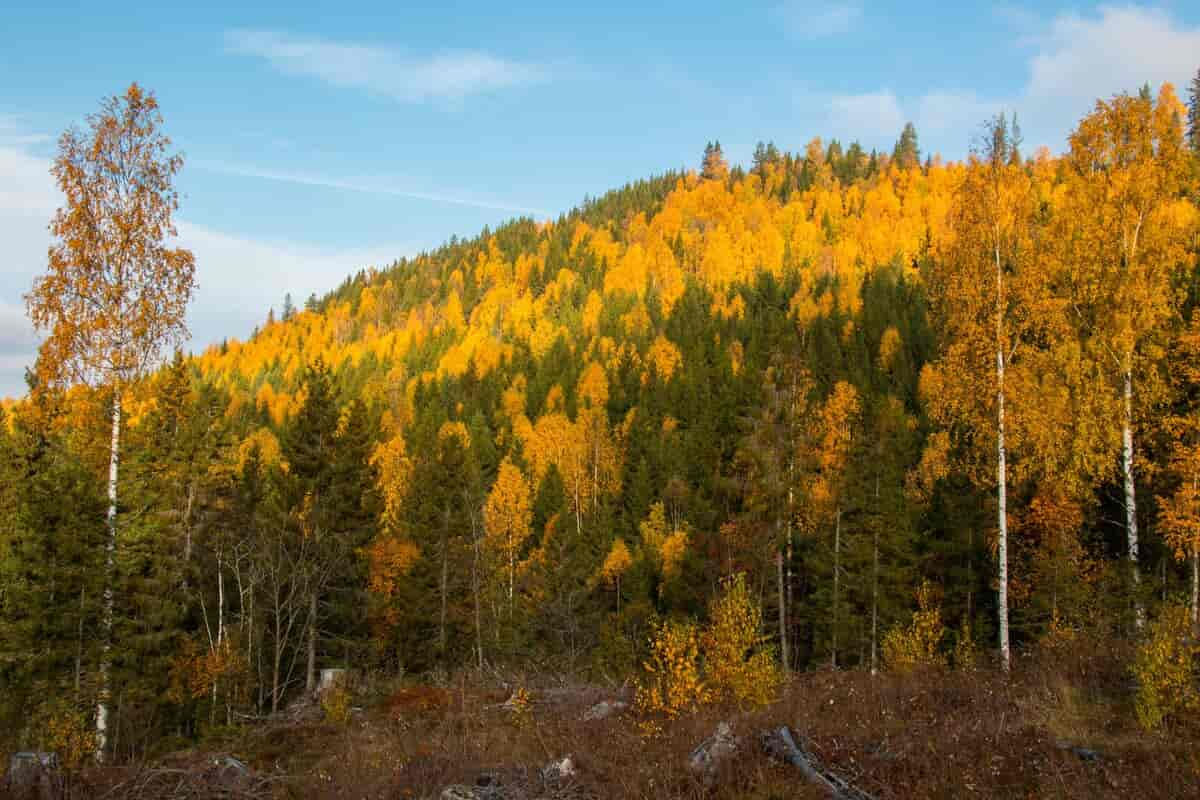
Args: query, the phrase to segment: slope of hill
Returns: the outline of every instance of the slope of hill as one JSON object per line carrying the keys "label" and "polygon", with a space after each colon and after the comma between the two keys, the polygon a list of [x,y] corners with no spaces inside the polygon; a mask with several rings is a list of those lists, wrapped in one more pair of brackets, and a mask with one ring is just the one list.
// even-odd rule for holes
{"label": "slope of hill", "polygon": [[[174,361],[129,391],[118,545],[110,567],[103,548],[108,392],[42,386],[2,412],[0,459],[0,731],[15,743],[57,735],[84,753],[99,679],[114,686],[113,755],[141,758],[168,735],[188,738],[312,695],[322,668],[347,667],[377,676],[421,672],[440,684],[451,669],[501,667],[645,683],[638,710],[649,727],[720,695],[739,704],[767,700],[790,669],[974,669],[994,647],[1002,664],[1039,650],[1051,661],[1086,644],[1131,661],[1139,679],[1136,697],[1121,687],[1125,716],[1149,727],[1176,723],[1198,695],[1185,630],[1200,593],[1183,609],[1171,594],[1200,584],[1196,375],[1200,375],[1200,317],[1196,317],[1196,154],[1184,148],[1178,100],[1167,86],[1157,98],[1118,96],[1083,120],[1065,157],[1023,156],[1001,117],[984,152],[963,163],[921,162],[909,129],[890,158],[813,140],[801,156],[761,146],[752,169],[731,168],[711,145],[698,172],[671,173],[618,189],[550,222],[523,219],[350,278],[332,294],[270,318],[253,336]],[[101,635],[107,591],[115,591],[112,650]]]}

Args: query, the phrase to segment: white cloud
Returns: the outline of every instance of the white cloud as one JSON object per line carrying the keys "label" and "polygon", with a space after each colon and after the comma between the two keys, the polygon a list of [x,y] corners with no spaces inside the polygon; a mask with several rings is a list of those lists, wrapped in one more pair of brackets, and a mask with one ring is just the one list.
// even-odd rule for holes
{"label": "white cloud", "polygon": [[[860,139],[868,145],[885,146],[897,136],[905,120],[914,121],[925,152],[963,153],[979,132],[981,124],[1000,111],[1017,112],[1026,136],[1026,151],[1043,144],[1061,150],[1072,127],[1097,99],[1125,91],[1133,92],[1147,82],[1154,88],[1169,80],[1181,93],[1194,73],[1200,46],[1200,29],[1177,24],[1162,10],[1132,6],[1105,6],[1092,16],[1065,14],[1041,23],[1041,33],[1022,35],[1021,44],[1033,48],[1024,65],[1027,77],[1023,85],[1009,96],[983,97],[971,90],[937,89],[914,97],[898,98],[891,90],[827,97],[827,123],[832,134]],[[1027,31],[1033,24],[1025,17],[1021,26]]]}
{"label": "white cloud", "polygon": [[226,33],[226,44],[231,51],[264,59],[282,73],[312,77],[338,88],[358,89],[400,101],[416,103],[430,101],[457,102],[469,95],[530,84],[546,80],[547,72],[539,66],[501,58],[481,51],[452,51],[416,58],[392,49],[266,30],[234,30]]}
{"label": "white cloud", "polygon": [[862,7],[855,3],[823,3],[806,0],[786,0],[773,8],[773,16],[780,21],[789,35],[801,40],[814,40],[850,32],[863,17]]}
{"label": "white cloud", "polygon": [[1061,15],[1052,21],[1046,34],[1034,40],[1037,50],[1029,65],[1029,77],[1022,104],[1039,114],[1069,113],[1075,116],[1085,113],[1096,99],[1124,91],[1135,91],[1146,82],[1155,85],[1171,80],[1180,92],[1191,77],[1200,57],[1200,29],[1177,25],[1163,10],[1131,6],[1100,8],[1098,16],[1084,17],[1074,14]]}
{"label": "white cloud", "polygon": [[859,138],[870,140],[897,135],[905,121],[898,99],[892,91],[885,90],[872,93],[837,95],[829,100],[827,122],[831,135],[850,139]]}

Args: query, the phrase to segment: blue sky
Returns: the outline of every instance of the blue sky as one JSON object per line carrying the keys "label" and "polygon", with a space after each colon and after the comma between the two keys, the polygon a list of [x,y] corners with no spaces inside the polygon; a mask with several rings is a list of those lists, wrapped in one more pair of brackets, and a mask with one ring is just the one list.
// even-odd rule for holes
{"label": "blue sky", "polygon": [[961,4],[949,9],[910,3],[783,1],[760,3],[443,3],[419,9],[397,4],[212,3],[176,8],[160,3],[6,5],[0,30],[0,395],[23,392],[21,376],[36,347],[20,298],[44,264],[47,220],[59,200],[46,172],[57,135],[135,79],[159,94],[169,134],[186,156],[179,232],[197,256],[200,290],[190,316],[194,350],[226,336],[245,336],[289,290],[297,299],[334,287],[352,269],[381,264],[522,213],[548,217],[629,180],[696,162],[708,139],[720,139],[731,159],[745,162],[758,139],[799,150],[814,135],[889,149],[906,119],[915,122],[923,149],[961,158],[981,120],[1001,108],[1018,111],[1028,144],[1061,150],[1067,133],[1096,97],[1169,79],[1181,88],[1200,64],[1200,5]]}

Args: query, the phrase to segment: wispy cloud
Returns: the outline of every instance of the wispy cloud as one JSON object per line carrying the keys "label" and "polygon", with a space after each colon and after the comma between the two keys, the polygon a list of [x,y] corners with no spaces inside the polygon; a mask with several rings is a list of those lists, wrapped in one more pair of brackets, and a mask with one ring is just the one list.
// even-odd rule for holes
{"label": "wispy cloud", "polygon": [[1094,16],[1082,16],[1072,13],[1060,15],[1051,22],[1046,34],[1034,40],[1037,51],[1030,62],[1030,77],[1025,92],[1028,98],[1046,109],[1070,100],[1081,105],[1070,107],[1073,113],[1083,113],[1094,99],[1122,91],[1134,91],[1144,83],[1174,82],[1179,92],[1192,76],[1200,46],[1200,28],[1176,24],[1163,10],[1134,6],[1105,6]]}
{"label": "wispy cloud", "polygon": [[772,16],[781,23],[785,31],[795,38],[805,40],[814,40],[846,33],[852,30],[863,17],[862,7],[856,3],[834,3],[813,2],[809,0],[786,0],[772,8]]}
{"label": "wispy cloud", "polygon": [[262,58],[280,72],[314,78],[334,87],[361,90],[402,102],[417,103],[432,101],[455,103],[470,95],[532,84],[546,80],[549,73],[541,66],[503,58],[481,51],[450,51],[417,58],[396,49],[292,34],[278,31],[237,29],[225,33],[226,45],[231,52]]}
{"label": "wispy cloud", "polygon": [[549,217],[553,215],[549,211],[455,193],[425,192],[403,188],[376,180],[367,179],[330,177],[301,172],[266,169],[249,165],[200,160],[190,163],[193,167],[223,174],[301,185],[320,187],[344,191],[396,197],[539,217]]}
{"label": "wispy cloud", "polygon": [[8,115],[0,114],[0,146],[15,147],[21,147],[49,142],[51,137],[44,134],[29,132],[22,124],[20,118],[14,115]]}

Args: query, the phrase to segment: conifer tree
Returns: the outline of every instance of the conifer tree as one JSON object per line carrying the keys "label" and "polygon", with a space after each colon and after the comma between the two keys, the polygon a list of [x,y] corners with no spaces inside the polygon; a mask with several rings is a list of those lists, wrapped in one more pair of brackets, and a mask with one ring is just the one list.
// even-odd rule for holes
{"label": "conifer tree", "polygon": [[894,163],[901,169],[910,169],[919,166],[921,162],[916,129],[912,122],[906,122],[901,134],[894,147],[892,157]]}
{"label": "conifer tree", "polygon": [[729,174],[729,166],[723,154],[720,142],[716,141],[706,145],[702,162],[701,177],[707,180],[725,180]]}
{"label": "conifer tree", "polygon": [[1192,79],[1189,88],[1189,97],[1187,109],[1187,135],[1191,151],[1200,158],[1200,67]]}

